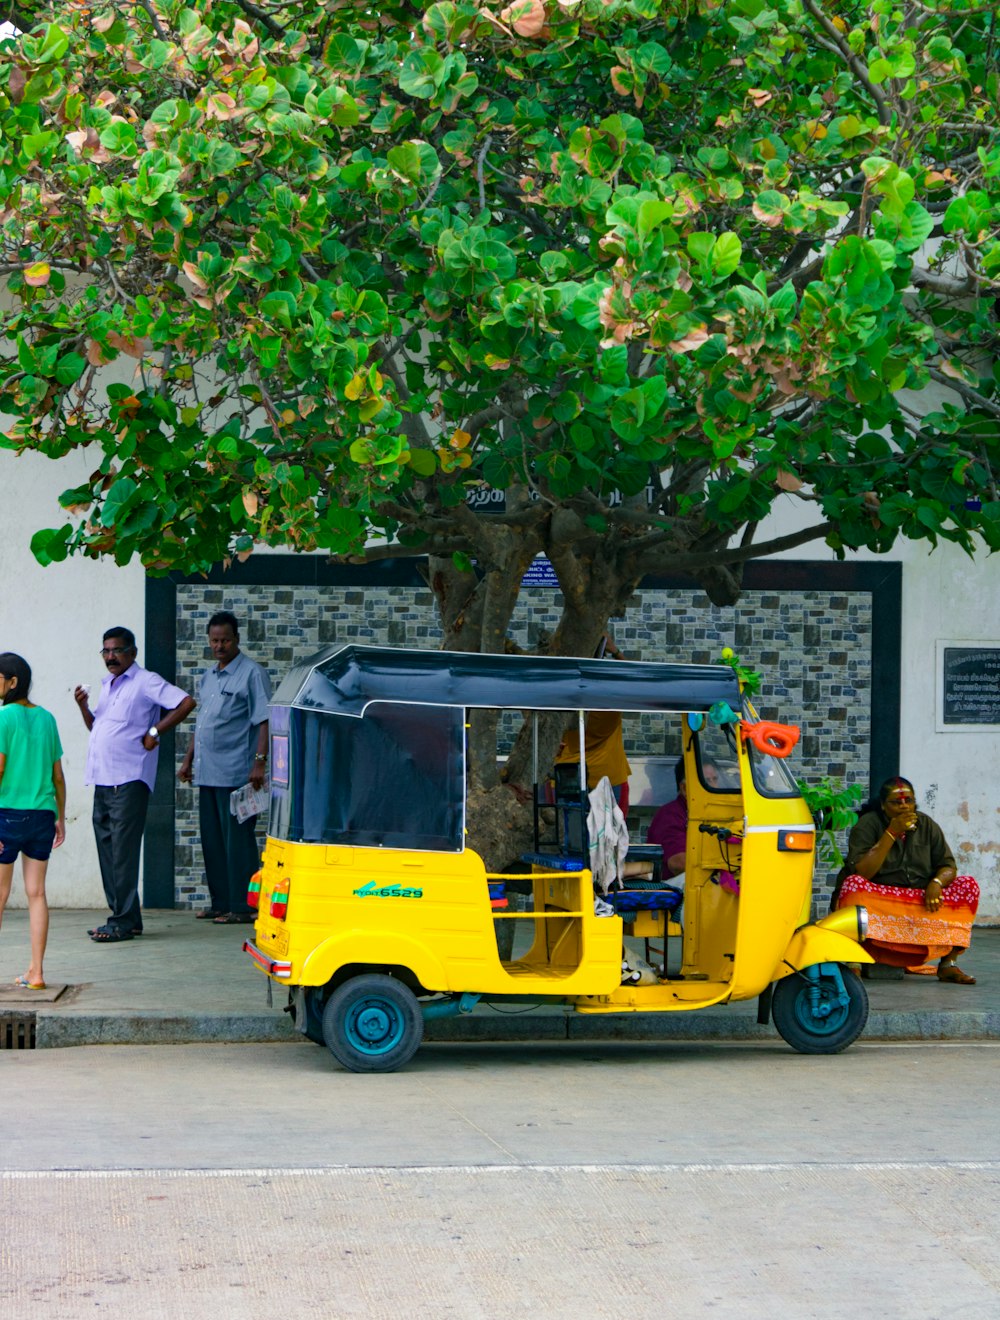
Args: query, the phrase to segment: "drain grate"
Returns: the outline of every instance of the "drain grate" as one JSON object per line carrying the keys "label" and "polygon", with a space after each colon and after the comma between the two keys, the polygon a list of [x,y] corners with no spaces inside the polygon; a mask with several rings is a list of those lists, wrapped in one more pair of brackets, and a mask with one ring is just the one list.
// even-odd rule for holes
{"label": "drain grate", "polygon": [[0,1050],[27,1050],[36,1048],[36,1022],[34,1013],[0,1013]]}

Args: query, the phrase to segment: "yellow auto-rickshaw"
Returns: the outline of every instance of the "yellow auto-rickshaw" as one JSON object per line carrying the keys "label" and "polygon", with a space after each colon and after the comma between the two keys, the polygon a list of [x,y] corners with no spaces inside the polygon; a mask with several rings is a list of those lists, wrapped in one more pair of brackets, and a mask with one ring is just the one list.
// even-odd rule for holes
{"label": "yellow auto-rickshaw", "polygon": [[[262,870],[250,886],[259,911],[253,940],[243,946],[269,980],[286,986],[296,1026],[354,1071],[392,1071],[408,1061],[419,1046],[426,1019],[470,1011],[479,999],[558,1000],[588,1014],[673,1012],[759,997],[758,1021],[772,1019],[786,1042],[804,1053],[835,1053],[854,1042],[868,1018],[866,987],[846,965],[873,961],[861,947],[868,917],[860,906],[809,922],[815,834],[813,820],[786,766],[787,730],[761,724],[731,667],[405,650],[348,644],[329,648],[296,666],[281,683],[271,706],[271,802]],[[622,881],[595,903],[584,760],[579,765],[578,791],[547,791],[548,774],[535,769],[533,847],[524,853],[518,873],[491,874],[466,841],[466,732],[470,710],[531,712],[537,734],[539,714],[559,711],[582,722],[587,711],[637,712],[680,735],[689,813],[683,896],[656,876]],[[625,934],[661,943],[662,976],[653,984],[621,984]],[[494,928],[498,919],[526,923],[530,938],[502,957]],[[526,911],[503,908],[503,886],[517,883],[529,891]]]}

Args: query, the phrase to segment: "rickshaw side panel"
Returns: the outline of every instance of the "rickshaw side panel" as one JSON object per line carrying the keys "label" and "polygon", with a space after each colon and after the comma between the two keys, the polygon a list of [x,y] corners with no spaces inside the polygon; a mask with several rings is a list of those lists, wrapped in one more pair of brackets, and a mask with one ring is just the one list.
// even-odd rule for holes
{"label": "rickshaw side panel", "polygon": [[341,935],[331,936],[313,949],[303,962],[295,983],[308,987],[326,986],[342,968],[351,966],[374,967],[397,967],[406,969],[424,990],[436,992],[454,989],[448,983],[448,976],[443,965],[423,941],[396,934],[388,936],[383,927],[375,929],[354,929]]}
{"label": "rickshaw side panel", "polygon": [[[276,934],[288,940],[287,948],[277,950],[292,963],[288,984],[324,985],[342,964],[403,965],[429,990],[451,989],[447,955],[478,965],[499,965],[488,887],[482,860],[473,852],[439,853],[295,843],[269,839],[264,855],[257,936],[258,947],[271,952]],[[271,898],[287,884],[287,913],[279,921],[269,916]]]}
{"label": "rickshaw side panel", "polygon": [[[734,953],[736,972],[733,981],[734,998],[756,997],[774,978],[774,970],[785,956],[793,933],[807,919],[814,853],[781,853],[778,848],[779,828],[759,827],[744,839],[738,921]],[[799,807],[791,801],[786,804],[789,808]],[[796,822],[786,819],[785,828]]]}
{"label": "rickshaw side panel", "polygon": [[[344,966],[403,966],[427,992],[517,993],[551,996],[605,993],[618,984],[622,927],[620,919],[594,916],[591,874],[536,878],[537,919],[529,913],[519,919],[533,922],[535,937],[531,953],[515,962],[500,963],[494,920],[505,917],[492,911],[484,862],[475,852],[439,853],[295,843],[269,839],[264,855],[256,943],[262,951],[292,963],[284,985],[326,986]],[[281,920],[270,916],[272,898],[287,893],[287,913]]]}

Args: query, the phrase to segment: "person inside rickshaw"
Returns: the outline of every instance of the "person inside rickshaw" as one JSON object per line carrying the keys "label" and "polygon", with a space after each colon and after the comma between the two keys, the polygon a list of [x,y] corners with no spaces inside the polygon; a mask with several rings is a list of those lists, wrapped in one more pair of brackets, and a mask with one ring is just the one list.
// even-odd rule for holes
{"label": "person inside rickshaw", "polygon": [[[682,887],[686,861],[688,810],[684,761],[682,757],[677,760],[674,769],[677,791],[675,799],[661,806],[654,816],[647,830],[646,843],[661,845],[663,852],[663,878],[677,887]],[[719,788],[721,784],[719,771],[715,762],[708,758],[702,758],[701,771],[705,784],[710,788]]]}
{"label": "person inside rickshaw", "polygon": [[[614,711],[591,711],[586,716],[584,738],[588,791],[593,791],[604,777],[608,777],[614,797],[624,816],[628,815],[630,766],[625,752],[621,713]],[[574,719],[567,728],[555,758],[554,766],[579,766],[580,759],[579,723]],[[594,659],[626,659],[609,634],[604,633],[594,652]]]}

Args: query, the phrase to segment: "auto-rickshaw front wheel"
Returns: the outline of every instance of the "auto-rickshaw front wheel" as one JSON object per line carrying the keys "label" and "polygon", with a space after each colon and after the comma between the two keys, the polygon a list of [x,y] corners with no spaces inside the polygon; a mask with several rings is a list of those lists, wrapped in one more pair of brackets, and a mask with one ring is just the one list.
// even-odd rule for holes
{"label": "auto-rickshaw front wheel", "polygon": [[337,1061],[353,1072],[388,1072],[399,1068],[410,1060],[421,1043],[423,1032],[423,1016],[414,993],[399,980],[382,973],[369,973],[354,977],[343,984],[331,995],[323,1010],[322,1027],[325,1043]]}
{"label": "auto-rickshaw front wheel", "polygon": [[805,969],[780,980],[774,987],[771,1007],[774,1024],[783,1039],[793,1048],[803,1053],[832,1054],[842,1051],[857,1039],[867,1023],[869,1008],[867,991],[860,978],[848,969],[834,963]]}

